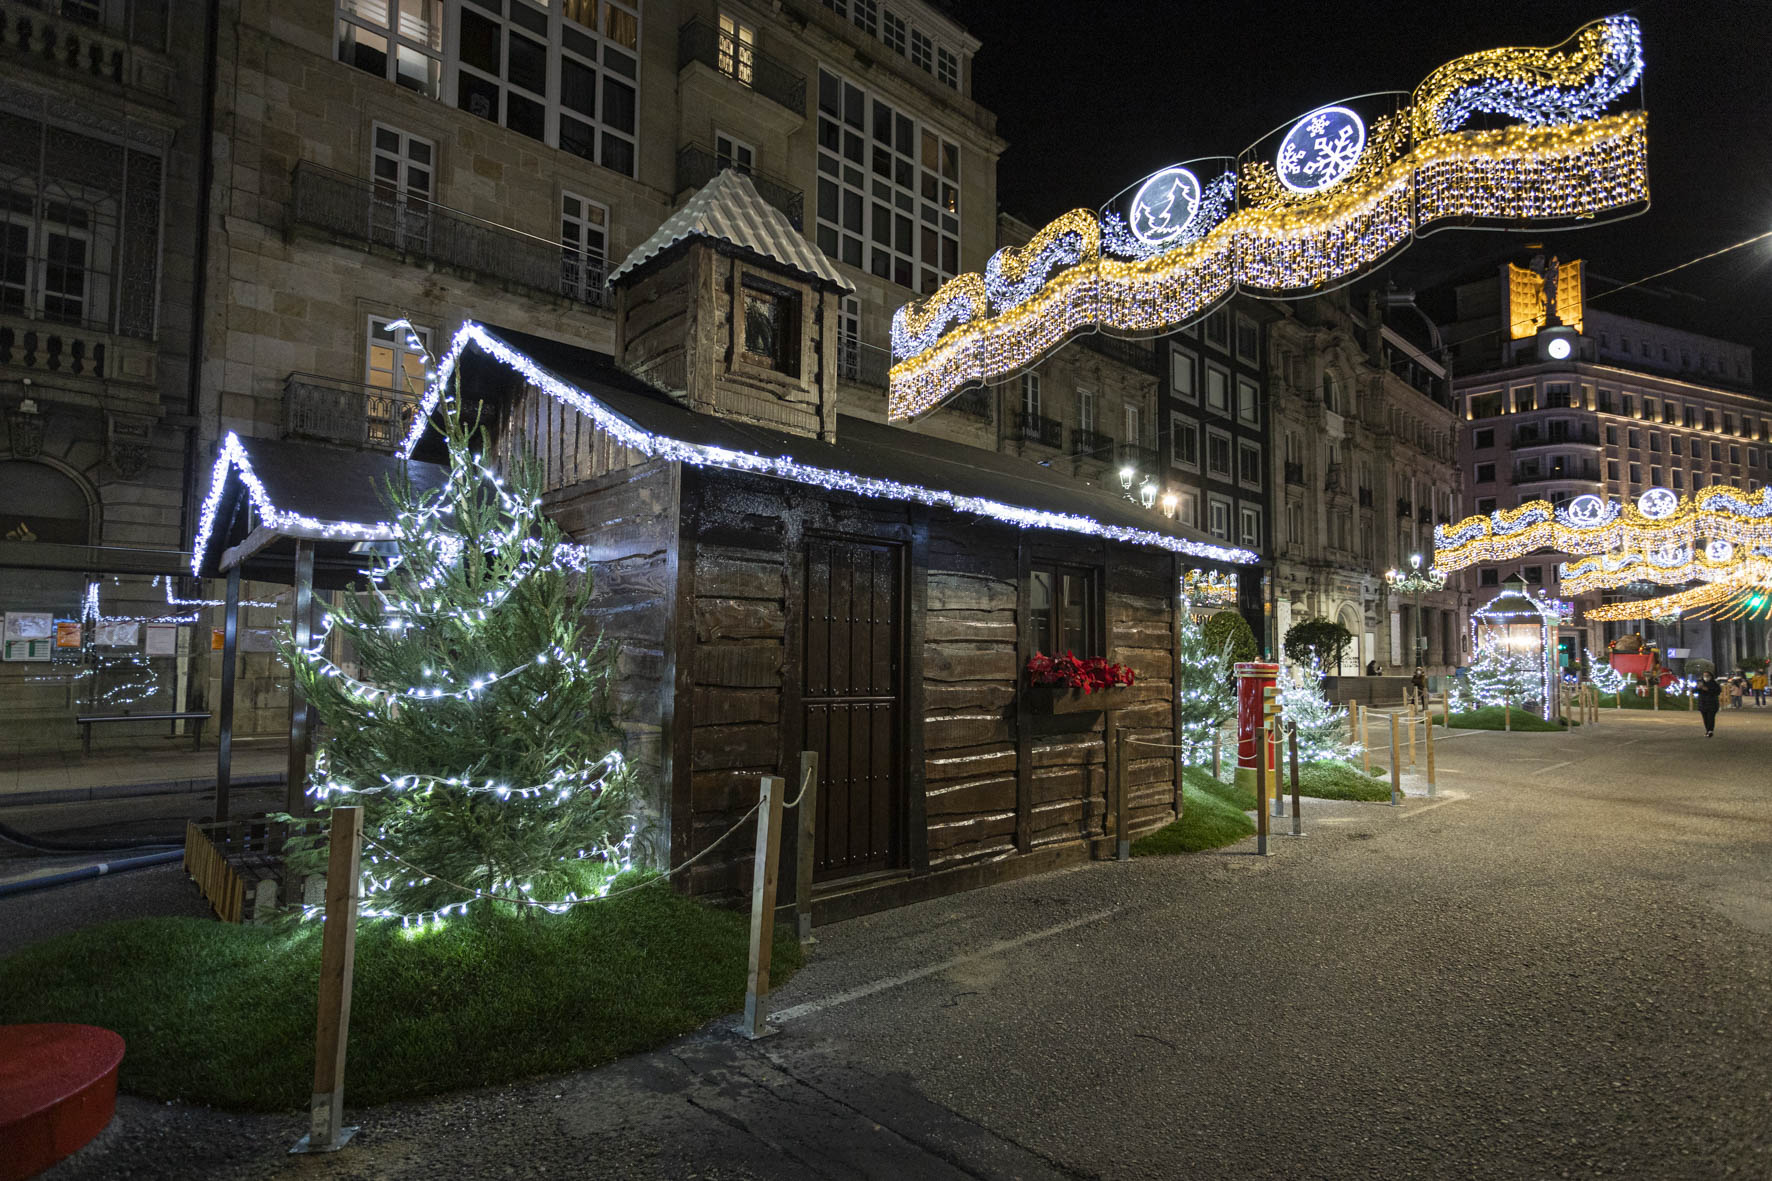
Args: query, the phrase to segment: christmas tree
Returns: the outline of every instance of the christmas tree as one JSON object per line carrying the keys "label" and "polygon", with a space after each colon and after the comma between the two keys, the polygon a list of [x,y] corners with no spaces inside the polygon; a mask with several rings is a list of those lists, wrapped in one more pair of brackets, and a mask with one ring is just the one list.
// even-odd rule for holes
{"label": "christmas tree", "polygon": [[[502,477],[481,463],[487,436],[465,426],[452,393],[439,408],[448,451],[448,477],[442,489],[418,493],[407,483],[387,489],[394,536],[389,552],[372,560],[367,591],[345,593],[324,617],[324,635],[304,650],[285,642],[284,652],[322,727],[310,792],[321,811],[340,805],[364,806],[364,914],[422,921],[498,898],[530,913],[601,893],[626,862],[634,835],[627,816],[633,783],[606,705],[613,654],[581,624],[591,589],[585,553],[540,512],[540,469],[522,457]],[[343,636],[355,657],[357,676],[327,658],[328,641]],[[312,845],[292,857],[292,869],[319,872],[325,851]]]}
{"label": "christmas tree", "polygon": [[1342,759],[1359,752],[1350,745],[1347,711],[1332,704],[1322,690],[1322,672],[1314,667],[1290,670],[1292,675],[1283,678],[1279,694],[1282,722],[1297,727],[1298,757],[1301,764]]}
{"label": "christmas tree", "polygon": [[1629,685],[1631,679],[1612,666],[1609,661],[1597,659],[1590,650],[1584,650],[1589,666],[1589,681],[1603,694],[1616,695]]}
{"label": "christmas tree", "polygon": [[1180,708],[1181,732],[1177,737],[1185,763],[1198,766],[1210,762],[1214,745],[1223,723],[1235,714],[1236,703],[1230,677],[1231,643],[1227,638],[1216,645],[1208,639],[1201,624],[1184,609],[1179,631],[1177,693]]}
{"label": "christmas tree", "polygon": [[1519,707],[1542,701],[1544,694],[1542,666],[1537,658],[1497,644],[1480,644],[1476,659],[1468,670],[1467,683],[1470,694],[1482,705],[1498,705],[1506,703]]}

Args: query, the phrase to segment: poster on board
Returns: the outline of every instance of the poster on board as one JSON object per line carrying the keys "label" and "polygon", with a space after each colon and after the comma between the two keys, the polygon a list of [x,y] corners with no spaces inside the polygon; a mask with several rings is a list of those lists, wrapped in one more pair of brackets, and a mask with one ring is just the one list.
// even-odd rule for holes
{"label": "poster on board", "polygon": [[100,646],[111,647],[136,647],[140,641],[141,622],[136,620],[104,620],[96,625],[95,643]]}
{"label": "poster on board", "polygon": [[55,622],[52,612],[6,612],[3,629],[0,633],[0,657],[7,661],[47,661],[51,659],[55,638]]}
{"label": "poster on board", "polygon": [[148,656],[176,656],[178,627],[174,624],[148,624],[145,629],[146,635],[144,652]]}

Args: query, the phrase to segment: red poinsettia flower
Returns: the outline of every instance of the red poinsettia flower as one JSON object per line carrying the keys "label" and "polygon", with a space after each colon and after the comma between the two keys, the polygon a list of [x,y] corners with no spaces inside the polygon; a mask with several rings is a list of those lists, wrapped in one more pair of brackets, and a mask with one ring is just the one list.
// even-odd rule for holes
{"label": "red poinsettia flower", "polygon": [[1110,663],[1102,657],[1080,658],[1068,650],[1063,655],[1052,657],[1038,653],[1031,656],[1026,665],[1030,685],[1079,688],[1086,694],[1120,685],[1131,686],[1136,676],[1128,666]]}

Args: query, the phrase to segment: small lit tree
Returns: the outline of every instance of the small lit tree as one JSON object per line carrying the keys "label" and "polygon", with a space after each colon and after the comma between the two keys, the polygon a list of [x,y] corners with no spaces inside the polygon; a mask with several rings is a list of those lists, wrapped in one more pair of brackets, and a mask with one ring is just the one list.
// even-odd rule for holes
{"label": "small lit tree", "polygon": [[1517,707],[1540,702],[1544,694],[1543,682],[1544,674],[1537,657],[1496,644],[1480,645],[1476,658],[1468,671],[1467,682],[1469,691],[1480,705],[1510,704]]}
{"label": "small lit tree", "polygon": [[1186,762],[1195,765],[1210,761],[1217,737],[1223,725],[1236,711],[1236,701],[1230,678],[1231,649],[1228,641],[1212,642],[1202,625],[1184,610],[1180,628],[1176,690],[1182,730],[1177,739]]}
{"label": "small lit tree", "polygon": [[1291,670],[1293,675],[1282,678],[1279,699],[1283,723],[1297,728],[1298,756],[1301,764],[1341,759],[1360,753],[1351,743],[1347,711],[1329,701],[1322,687],[1322,673],[1318,667]]}

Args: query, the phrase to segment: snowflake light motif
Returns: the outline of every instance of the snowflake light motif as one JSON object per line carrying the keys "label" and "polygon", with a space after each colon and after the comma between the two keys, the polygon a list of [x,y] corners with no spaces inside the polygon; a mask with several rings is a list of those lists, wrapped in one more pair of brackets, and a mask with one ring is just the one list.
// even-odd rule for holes
{"label": "snowflake light motif", "polygon": [[1351,173],[1366,147],[1366,129],[1359,116],[1344,106],[1331,106],[1318,109],[1300,120],[1286,133],[1276,158],[1276,174],[1283,185],[1295,193],[1309,195],[1333,186]]}

